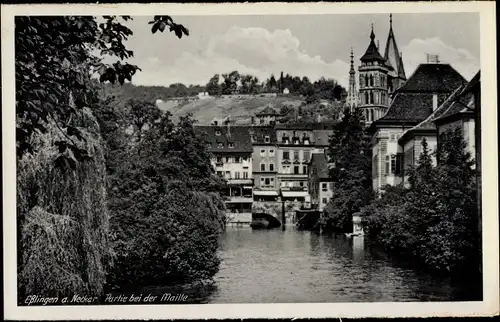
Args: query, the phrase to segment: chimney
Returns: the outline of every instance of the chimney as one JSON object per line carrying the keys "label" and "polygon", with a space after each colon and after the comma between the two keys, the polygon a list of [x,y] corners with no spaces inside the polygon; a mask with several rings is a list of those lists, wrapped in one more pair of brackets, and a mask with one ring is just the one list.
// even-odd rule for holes
{"label": "chimney", "polygon": [[433,111],[435,111],[437,109],[438,105],[438,94],[434,93],[433,96]]}

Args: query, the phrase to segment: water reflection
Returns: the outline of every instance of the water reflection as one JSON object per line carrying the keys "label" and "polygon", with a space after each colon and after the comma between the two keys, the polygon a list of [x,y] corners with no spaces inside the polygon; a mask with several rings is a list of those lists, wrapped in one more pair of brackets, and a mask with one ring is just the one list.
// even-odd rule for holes
{"label": "water reflection", "polygon": [[284,231],[280,229],[272,230],[253,230],[249,228],[230,228],[220,237],[220,255],[223,261],[213,283],[200,285],[169,287],[145,287],[132,291],[144,294],[162,295],[167,293],[188,295],[188,300],[182,303],[268,303],[357,302],[408,301],[433,301],[480,300],[480,291],[477,287],[477,281],[462,281],[458,284],[446,279],[440,279],[414,269],[409,265],[392,260],[383,252],[375,247],[364,237],[355,236],[348,238],[343,235],[326,236],[311,232],[294,230],[291,226]]}
{"label": "water reflection", "polygon": [[347,239],[344,235],[325,236],[305,231],[298,231],[290,227],[285,230],[256,230],[236,228],[228,229],[221,239],[221,256],[223,260],[219,274],[214,278],[218,288],[210,296],[208,303],[251,303],[336,302],[405,301],[420,301],[439,300],[444,301],[463,300],[463,286],[452,285],[449,280],[435,278],[407,267],[401,266],[390,260],[379,250],[373,251],[364,237],[356,236]]}

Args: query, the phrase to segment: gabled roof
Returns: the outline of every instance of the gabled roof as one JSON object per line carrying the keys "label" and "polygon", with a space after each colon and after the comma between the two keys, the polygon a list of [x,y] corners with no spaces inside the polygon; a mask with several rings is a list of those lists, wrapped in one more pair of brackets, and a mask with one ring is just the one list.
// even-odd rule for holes
{"label": "gabled roof", "polygon": [[317,169],[317,174],[318,178],[323,179],[328,179],[329,177],[329,173],[327,157],[326,157],[325,153],[316,153],[312,154],[311,159],[310,166]]}
{"label": "gabled roof", "polygon": [[436,132],[436,127],[434,121],[445,113],[454,105],[454,101],[457,97],[462,91],[465,87],[465,84],[457,88],[445,101],[424,120],[418,124],[404,132],[399,141],[400,144],[404,143],[410,138],[417,132]]}
{"label": "gabled roof", "polygon": [[[273,126],[253,126],[248,128],[248,129],[251,139],[253,135],[254,140],[253,143],[255,145],[263,145],[276,144],[277,142],[276,131],[275,131]],[[264,141],[267,135],[269,138],[269,142]]]}
{"label": "gabled roof", "polygon": [[463,86],[460,90],[451,100],[450,106],[439,115],[434,118],[432,122],[439,122],[446,118],[459,114],[469,114],[474,112],[475,106],[474,97],[472,92],[464,93],[468,86]]}
{"label": "gabled roof", "polygon": [[[252,144],[248,126],[226,126],[195,126],[195,130],[197,134],[202,136],[207,140],[210,145],[208,151],[213,153],[221,152],[228,153],[249,153],[253,152]],[[222,147],[219,147],[219,143],[222,143]],[[230,142],[234,146],[230,148]]]}
{"label": "gabled roof", "polygon": [[266,107],[261,111],[256,114],[256,116],[276,116],[280,114],[270,106],[269,105]]}
{"label": "gabled roof", "polygon": [[380,54],[376,45],[374,41],[375,37],[374,33],[372,28],[372,30],[370,36],[371,40],[369,45],[365,53],[360,59],[360,60],[364,62],[369,61],[376,61],[385,62],[385,60]]}
{"label": "gabled roof", "polygon": [[372,123],[376,125],[387,123],[404,123],[416,125],[426,119],[433,111],[433,94],[437,94],[441,101],[445,97],[453,92],[459,87],[466,84],[466,80],[454,69],[448,64],[421,64],[404,84],[397,90],[389,108],[385,116]]}
{"label": "gabled roof", "polygon": [[318,147],[324,146],[328,146],[329,144],[329,138],[333,131],[331,130],[313,130],[314,144],[316,146],[320,146]]}
{"label": "gabled roof", "polygon": [[461,75],[449,64],[428,63],[426,64],[420,64],[415,71],[410,77],[398,90],[398,92],[420,92],[451,93],[459,86],[467,83],[466,79]]}
{"label": "gabled roof", "polygon": [[333,127],[339,122],[335,121],[328,121],[326,122],[311,122],[289,123],[284,123],[276,124],[275,127],[278,130],[333,130]]}

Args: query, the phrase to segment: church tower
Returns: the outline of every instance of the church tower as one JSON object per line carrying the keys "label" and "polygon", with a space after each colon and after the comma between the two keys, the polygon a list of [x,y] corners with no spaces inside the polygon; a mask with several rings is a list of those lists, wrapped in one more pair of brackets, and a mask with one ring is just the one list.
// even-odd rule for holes
{"label": "church tower", "polygon": [[346,101],[347,105],[351,111],[357,106],[359,105],[358,92],[357,93],[356,80],[356,74],[354,66],[354,56],[352,48],[351,49],[349,79],[349,86],[347,99]]}
{"label": "church tower", "polygon": [[386,64],[386,60],[380,55],[378,46],[375,43],[375,36],[372,23],[372,28],[370,36],[370,43],[364,55],[360,58],[361,64],[358,68],[359,74],[359,86],[360,104],[359,106],[364,112],[366,126],[384,116],[388,108],[388,78],[389,68]]}
{"label": "church tower", "polygon": [[387,41],[385,51],[384,58],[389,69],[388,78],[389,93],[391,93],[398,89],[406,80],[406,77],[402,57],[402,53],[398,49],[392,25],[392,14],[390,14],[390,27]]}

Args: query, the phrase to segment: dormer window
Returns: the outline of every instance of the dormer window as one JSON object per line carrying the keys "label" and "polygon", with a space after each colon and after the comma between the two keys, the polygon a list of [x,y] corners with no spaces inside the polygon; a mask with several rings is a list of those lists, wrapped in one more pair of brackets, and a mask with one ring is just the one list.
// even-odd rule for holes
{"label": "dormer window", "polygon": [[303,140],[303,144],[305,145],[309,145],[310,144],[310,140],[309,137],[304,137]]}
{"label": "dormer window", "polygon": [[228,142],[228,147],[230,148],[234,148],[234,143],[230,142],[229,144]]}
{"label": "dormer window", "polygon": [[289,144],[289,138],[284,136],[282,139],[283,143],[285,144]]}
{"label": "dormer window", "polygon": [[223,143],[221,142],[219,142],[218,145],[219,148],[223,148]]}
{"label": "dormer window", "polygon": [[220,136],[221,135],[221,131],[220,130],[216,130],[215,133],[216,136]]}
{"label": "dormer window", "polygon": [[266,135],[265,138],[265,143],[270,143],[270,139],[269,135]]}

